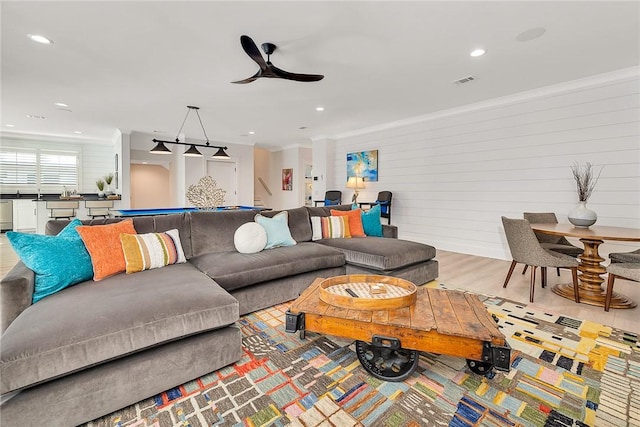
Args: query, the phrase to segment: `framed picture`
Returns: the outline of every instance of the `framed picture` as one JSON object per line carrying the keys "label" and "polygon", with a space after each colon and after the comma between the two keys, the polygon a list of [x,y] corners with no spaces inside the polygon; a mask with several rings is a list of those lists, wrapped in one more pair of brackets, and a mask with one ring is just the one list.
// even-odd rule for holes
{"label": "framed picture", "polygon": [[293,190],[292,186],[293,180],[293,170],[292,168],[288,168],[286,169],[282,169],[282,190],[287,191],[291,191]]}
{"label": "framed picture", "polygon": [[347,181],[349,177],[362,177],[365,182],[378,181],[378,150],[372,150],[370,151],[356,152],[347,154]]}

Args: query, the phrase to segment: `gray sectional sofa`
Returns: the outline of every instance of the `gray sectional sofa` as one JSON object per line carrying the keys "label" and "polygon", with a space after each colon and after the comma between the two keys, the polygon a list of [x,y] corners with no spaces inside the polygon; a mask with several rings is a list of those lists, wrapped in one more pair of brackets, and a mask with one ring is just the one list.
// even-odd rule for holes
{"label": "gray sectional sofa", "polygon": [[[198,212],[133,218],[137,233],[160,232],[178,228],[187,262],[131,274],[119,274],[97,282],[91,280],[74,285],[31,305],[35,274],[20,262],[0,282],[2,333],[0,375],[1,394],[0,423],[3,427],[33,425],[76,425],[101,416],[233,363],[241,357],[241,335],[235,323],[241,315],[296,298],[315,278],[356,273],[392,275],[421,284],[437,278],[438,270],[434,247],[397,239],[397,228],[383,224],[384,237],[312,240],[311,216],[329,216],[329,208],[301,207],[287,211],[290,231],[297,245],[264,250],[254,254],[238,253],[234,245],[234,233],[240,225],[254,220],[255,212],[247,211]],[[46,234],[57,234],[69,221],[49,221]],[[110,219],[83,221],[90,226],[122,220]],[[351,206],[343,205],[333,209],[349,210]],[[270,211],[262,214],[271,217],[278,212]]]}

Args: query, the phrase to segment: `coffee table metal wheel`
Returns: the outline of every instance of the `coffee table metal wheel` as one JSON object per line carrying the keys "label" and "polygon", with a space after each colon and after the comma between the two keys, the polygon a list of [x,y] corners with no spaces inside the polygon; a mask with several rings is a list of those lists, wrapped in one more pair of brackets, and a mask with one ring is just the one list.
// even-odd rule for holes
{"label": "coffee table metal wheel", "polygon": [[361,364],[366,371],[377,378],[386,381],[397,382],[402,381],[409,377],[415,370],[419,361],[419,351],[406,349],[394,346],[371,344],[358,340],[356,343],[356,354]]}
{"label": "coffee table metal wheel", "polygon": [[473,360],[467,359],[467,365],[472,372],[479,375],[485,375],[491,372],[494,366],[492,363]]}

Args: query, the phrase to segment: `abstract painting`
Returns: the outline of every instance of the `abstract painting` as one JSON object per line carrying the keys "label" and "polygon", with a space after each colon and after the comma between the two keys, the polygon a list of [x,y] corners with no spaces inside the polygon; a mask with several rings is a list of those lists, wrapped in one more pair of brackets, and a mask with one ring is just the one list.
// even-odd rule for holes
{"label": "abstract painting", "polygon": [[378,150],[369,150],[371,151],[356,152],[347,154],[347,178],[356,176],[361,177],[367,182],[378,181]]}
{"label": "abstract painting", "polygon": [[282,169],[282,190],[287,191],[292,191],[293,174],[293,170],[292,168],[288,168],[286,169]]}

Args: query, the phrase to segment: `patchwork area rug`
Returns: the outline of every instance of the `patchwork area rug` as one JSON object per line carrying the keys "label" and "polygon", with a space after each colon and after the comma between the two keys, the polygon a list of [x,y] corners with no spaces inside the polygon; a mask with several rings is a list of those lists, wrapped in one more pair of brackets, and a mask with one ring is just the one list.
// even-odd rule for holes
{"label": "patchwork area rug", "polygon": [[311,333],[302,341],[298,335],[284,332],[284,314],[290,304],[284,304],[244,316],[239,322],[243,335],[244,357],[235,364],[89,423],[86,427],[247,426],[455,426],[640,426],[640,339],[638,335],[591,322],[545,312],[501,298],[480,296],[488,310],[498,317],[500,327],[513,348],[510,373],[495,372],[490,378],[474,374],[467,368],[465,359],[421,352],[419,367],[411,377],[400,383],[383,382],[369,375],[359,364],[352,342]]}

